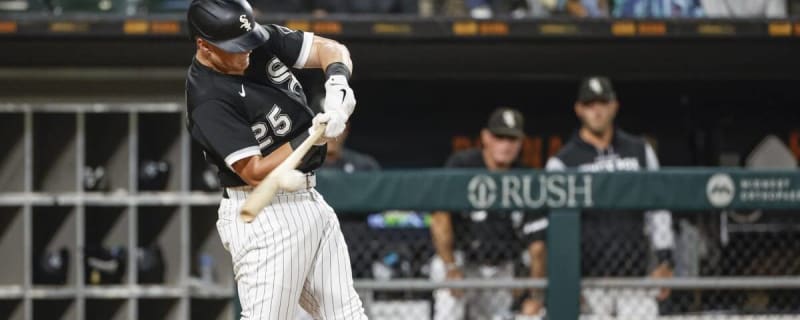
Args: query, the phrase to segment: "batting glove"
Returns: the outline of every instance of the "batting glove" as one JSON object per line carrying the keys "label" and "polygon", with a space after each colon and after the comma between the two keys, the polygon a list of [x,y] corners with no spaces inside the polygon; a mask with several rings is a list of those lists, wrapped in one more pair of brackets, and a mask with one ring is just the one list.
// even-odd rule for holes
{"label": "batting glove", "polygon": [[[312,120],[312,126],[308,130],[308,135],[312,135],[318,129],[322,123],[327,124],[326,129],[331,126],[331,113],[318,113]],[[332,139],[327,137],[324,131],[322,135],[316,143],[315,141],[315,146],[320,146],[326,144],[329,139]]]}
{"label": "batting glove", "polygon": [[356,103],[355,97],[353,91],[349,86],[345,76],[341,75],[334,75],[329,77],[325,84],[326,94],[323,104],[323,108],[324,112],[330,114],[330,121],[326,130],[325,136],[329,138],[334,138],[341,134],[344,129],[344,125],[354,110]]}

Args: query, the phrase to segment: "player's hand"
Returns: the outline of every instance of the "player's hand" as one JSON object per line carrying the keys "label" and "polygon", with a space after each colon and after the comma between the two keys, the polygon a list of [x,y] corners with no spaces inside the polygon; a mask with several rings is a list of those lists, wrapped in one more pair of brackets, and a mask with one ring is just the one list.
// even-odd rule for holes
{"label": "player's hand", "polygon": [[347,79],[342,75],[334,75],[329,77],[325,83],[326,95],[323,103],[323,107],[326,112],[332,110],[336,109],[344,113],[348,118],[354,110],[356,103],[355,97],[353,91],[349,86]]}
{"label": "player's hand", "polygon": [[541,300],[530,298],[528,298],[523,301],[520,312],[522,315],[531,316],[539,315],[543,309],[543,305]]}
{"label": "player's hand", "polygon": [[336,110],[332,110],[317,114],[312,121],[312,130],[317,130],[314,128],[319,128],[319,123],[326,123],[325,133],[323,134],[322,139],[325,139],[325,143],[329,139],[334,139],[341,135],[344,131],[346,127],[346,123],[347,119],[342,113]]}
{"label": "player's hand", "polygon": [[[448,271],[447,270],[446,279],[449,280],[458,280],[463,279],[463,274],[461,270],[457,268],[454,268]],[[463,296],[464,294],[463,290],[459,289],[451,289],[450,292],[453,297],[459,298]]]}
{"label": "player's hand", "polygon": [[305,174],[297,170],[289,170],[285,171],[276,173],[278,185],[280,189],[285,190],[291,192],[297,191],[301,189],[305,186],[306,178]]}
{"label": "player's hand", "polygon": [[[330,114],[324,113],[318,113],[312,120],[312,125],[308,131],[310,136],[315,131],[320,129],[323,123],[327,125],[330,123]],[[320,146],[325,144],[328,142],[329,138],[326,137],[324,133],[315,143],[316,146]]]}
{"label": "player's hand", "polygon": [[329,77],[325,83],[326,95],[323,104],[324,113],[329,114],[329,119],[325,134],[325,138],[335,138],[342,134],[345,128],[347,120],[354,110],[356,103],[355,97],[352,89],[350,88],[346,78],[342,75],[334,75]]}
{"label": "player's hand", "polygon": [[[662,263],[655,269],[651,272],[650,276],[654,278],[669,278],[673,277],[673,272],[667,263]],[[663,301],[668,298],[671,292],[670,288],[661,288],[656,298],[660,301]]]}
{"label": "player's hand", "polygon": [[342,134],[346,127],[346,119],[340,112],[334,111],[329,112],[318,113],[312,120],[312,126],[309,130],[310,133],[320,127],[320,124],[325,123],[326,125],[324,134],[317,143],[319,145],[326,143],[330,139],[334,139]]}

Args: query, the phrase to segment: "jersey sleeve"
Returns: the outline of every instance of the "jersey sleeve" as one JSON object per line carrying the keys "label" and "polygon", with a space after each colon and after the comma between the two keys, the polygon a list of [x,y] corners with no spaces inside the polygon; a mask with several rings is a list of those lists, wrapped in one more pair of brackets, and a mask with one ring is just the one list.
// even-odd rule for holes
{"label": "jersey sleeve", "polygon": [[220,101],[211,101],[203,104],[194,109],[190,116],[194,124],[204,137],[206,146],[210,151],[223,158],[228,167],[232,168],[233,164],[238,161],[245,158],[256,155],[261,155],[260,149],[253,133],[247,121],[230,106]]}
{"label": "jersey sleeve", "polygon": [[310,32],[305,32],[291,29],[279,25],[272,24],[263,26],[269,34],[269,39],[267,45],[269,48],[284,64],[293,66],[295,68],[303,68],[305,65],[311,52],[314,34]]}

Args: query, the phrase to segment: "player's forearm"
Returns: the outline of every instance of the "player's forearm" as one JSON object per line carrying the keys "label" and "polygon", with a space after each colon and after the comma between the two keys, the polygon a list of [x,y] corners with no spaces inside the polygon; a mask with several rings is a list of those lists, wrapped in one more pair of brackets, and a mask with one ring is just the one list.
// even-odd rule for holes
{"label": "player's forearm", "polygon": [[528,252],[530,259],[530,264],[529,273],[531,278],[543,278],[545,273],[546,255],[544,247],[542,241],[535,241],[528,246]]}
{"label": "player's forearm", "polygon": [[446,264],[450,264],[455,263],[455,260],[453,252],[453,239],[452,224],[449,212],[440,211],[432,213],[431,229],[431,233],[435,248],[437,253]]}
{"label": "player's forearm", "polygon": [[347,47],[334,40],[321,37],[315,36],[312,52],[306,67],[319,68],[325,70],[330,65],[337,62],[345,64],[352,73],[353,68],[353,63],[350,57],[350,53]]}
{"label": "player's forearm", "polygon": [[238,175],[249,185],[256,186],[272,171],[291,154],[292,148],[290,144],[286,143],[266,156],[255,156],[243,159],[233,164],[233,168]]}

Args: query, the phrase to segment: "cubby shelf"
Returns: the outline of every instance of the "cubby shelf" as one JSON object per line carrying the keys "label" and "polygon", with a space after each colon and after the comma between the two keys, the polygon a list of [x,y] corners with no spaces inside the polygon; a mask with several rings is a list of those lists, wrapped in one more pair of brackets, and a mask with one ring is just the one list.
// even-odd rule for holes
{"label": "cubby shelf", "polygon": [[24,290],[23,286],[19,285],[4,285],[0,287],[0,300],[19,299],[24,298]]}
{"label": "cubby shelf", "polygon": [[[4,262],[0,274],[0,318],[19,320],[42,319],[112,319],[116,320],[151,319],[234,319],[233,306],[234,287],[230,257],[222,247],[214,225],[221,192],[203,184],[203,177],[193,177],[207,169],[185,129],[184,106],[180,103],[0,103],[0,254]],[[200,281],[200,262],[206,278]]]}

